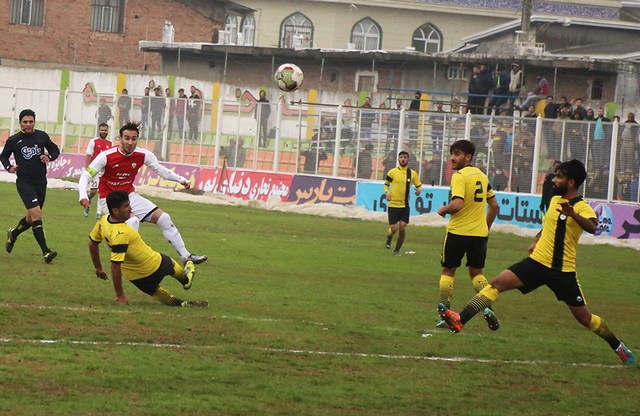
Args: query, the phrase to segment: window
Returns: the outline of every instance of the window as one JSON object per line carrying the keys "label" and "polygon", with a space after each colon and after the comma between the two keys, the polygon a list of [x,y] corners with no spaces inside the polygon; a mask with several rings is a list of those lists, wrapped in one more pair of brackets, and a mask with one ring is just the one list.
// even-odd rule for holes
{"label": "window", "polygon": [[442,51],[442,34],[436,27],[430,24],[425,24],[414,32],[412,40],[412,47],[414,47],[416,51],[427,53],[436,53]]}
{"label": "window", "polygon": [[307,17],[300,13],[295,13],[283,20],[281,27],[280,40],[280,48],[311,47],[313,40],[313,26],[311,22]]}
{"label": "window", "polygon": [[452,80],[467,80],[467,69],[463,67],[456,66],[452,66],[447,68],[447,79]]}
{"label": "window", "polygon": [[603,80],[601,79],[597,79],[593,81],[591,89],[591,100],[602,100],[603,92]]}
{"label": "window", "polygon": [[354,25],[351,34],[351,43],[355,44],[355,48],[358,50],[377,50],[381,49],[381,32],[380,28],[376,22],[369,18],[365,18]]}
{"label": "window", "polygon": [[43,26],[44,0],[11,0],[11,10],[10,23],[13,24],[29,25],[34,26]]}
{"label": "window", "polygon": [[246,16],[242,22],[242,33],[244,37],[244,45],[250,46],[254,46],[255,24],[255,20],[253,16]]}
{"label": "window", "polygon": [[225,18],[225,23],[224,30],[228,33],[228,37],[224,43],[228,43],[235,44],[237,37],[237,17],[234,15],[227,15]]}
{"label": "window", "polygon": [[377,92],[378,73],[374,71],[364,71],[360,70],[356,72],[355,80],[356,82],[355,91]]}
{"label": "window", "polygon": [[91,31],[102,32],[123,33],[124,9],[124,0],[92,0]]}

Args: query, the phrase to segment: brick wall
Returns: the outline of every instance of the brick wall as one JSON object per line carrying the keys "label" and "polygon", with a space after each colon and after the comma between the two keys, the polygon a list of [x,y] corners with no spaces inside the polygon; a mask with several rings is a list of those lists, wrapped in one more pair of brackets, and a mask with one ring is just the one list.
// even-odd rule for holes
{"label": "brick wall", "polygon": [[165,18],[170,18],[175,29],[175,42],[211,42],[214,24],[218,28],[220,23],[192,8],[177,1],[167,0],[155,0],[151,1],[131,0],[125,1],[124,34],[90,32],[91,8],[91,1],[63,0],[45,1],[43,26],[10,25],[11,0],[0,0],[0,57],[31,62],[43,62],[59,64],[141,71],[160,71],[161,61],[159,54],[143,53],[138,50],[138,40],[161,40],[163,26]]}

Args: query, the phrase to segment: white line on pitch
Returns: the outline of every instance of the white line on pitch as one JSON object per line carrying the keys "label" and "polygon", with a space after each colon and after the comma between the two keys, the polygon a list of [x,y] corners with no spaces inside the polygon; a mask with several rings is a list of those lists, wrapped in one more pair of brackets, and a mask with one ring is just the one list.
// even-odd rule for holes
{"label": "white line on pitch", "polygon": [[[442,362],[467,362],[485,364],[533,365],[550,365],[576,367],[601,368],[622,368],[621,365],[609,365],[589,363],[567,363],[539,360],[504,360],[461,357],[449,357],[382,354],[350,352],[340,352],[309,350],[287,349],[248,347],[248,349],[266,352],[299,355],[318,355],[323,356],[346,357],[376,358],[394,360],[412,360]],[[43,344],[47,345],[56,344],[112,346],[165,348],[184,349],[216,349],[220,346],[204,345],[177,344],[155,343],[131,342],[99,341],[82,341],[61,339],[57,340],[53,339],[34,340],[22,339],[0,338],[0,343],[16,343]]]}

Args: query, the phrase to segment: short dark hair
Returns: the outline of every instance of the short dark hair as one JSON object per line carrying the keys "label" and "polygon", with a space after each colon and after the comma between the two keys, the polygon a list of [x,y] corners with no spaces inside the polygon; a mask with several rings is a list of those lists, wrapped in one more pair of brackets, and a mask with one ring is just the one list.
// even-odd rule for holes
{"label": "short dark hair", "polygon": [[475,146],[471,141],[462,139],[455,142],[450,146],[450,153],[452,153],[456,150],[460,150],[461,152],[465,154],[469,154],[474,157],[475,151]]}
{"label": "short dark hair", "polygon": [[116,190],[111,192],[107,196],[106,201],[108,209],[110,214],[112,214],[114,209],[120,208],[125,202],[129,201],[129,195],[127,191],[121,190]]}
{"label": "short dark hair", "polygon": [[405,154],[403,155],[409,156],[409,153],[407,151],[403,150],[399,152],[398,155],[399,156]]}
{"label": "short dark hair", "polygon": [[556,171],[559,172],[569,179],[573,179],[575,183],[577,189],[580,187],[587,177],[587,173],[583,163],[576,159],[574,159],[567,162],[563,162],[557,167]]}
{"label": "short dark hair", "polygon": [[129,122],[123,125],[119,130],[119,135],[122,136],[123,132],[126,131],[136,131],[139,135],[139,130],[140,122],[136,122],[130,121]]}
{"label": "short dark hair", "polygon": [[100,123],[98,127],[98,128],[103,127],[108,127],[110,126],[106,123]]}
{"label": "short dark hair", "polygon": [[35,121],[36,116],[35,112],[33,110],[29,109],[25,109],[21,111],[19,115],[19,121],[22,121],[23,117],[28,116],[32,116],[34,119]]}

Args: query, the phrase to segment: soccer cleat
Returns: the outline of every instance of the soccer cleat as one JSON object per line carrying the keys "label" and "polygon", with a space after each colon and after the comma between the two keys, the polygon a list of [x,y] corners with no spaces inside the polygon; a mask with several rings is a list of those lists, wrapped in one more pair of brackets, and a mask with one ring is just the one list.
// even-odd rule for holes
{"label": "soccer cleat", "polygon": [[447,328],[448,330],[448,324],[443,319],[439,319],[436,324],[436,328]]}
{"label": "soccer cleat", "polygon": [[51,263],[56,257],[58,252],[50,250],[43,255],[46,263]]}
{"label": "soccer cleat", "polygon": [[401,255],[399,251],[400,250],[395,250],[393,253],[394,256],[399,256]]}
{"label": "soccer cleat", "polygon": [[195,307],[208,308],[209,305],[207,300],[189,300],[188,301],[184,301],[181,303],[181,307]]}
{"label": "soccer cleat", "polygon": [[438,312],[441,319],[445,321],[451,331],[457,333],[461,331],[464,325],[460,322],[460,318],[458,313],[447,308],[444,304],[440,303],[438,306]]}
{"label": "soccer cleat", "polygon": [[631,350],[629,350],[627,346],[621,341],[619,346],[620,347],[616,348],[615,352],[622,361],[624,366],[633,366],[636,361],[635,356]]}
{"label": "soccer cleat", "polygon": [[184,259],[185,265],[190,261],[194,263],[192,264],[200,264],[206,261],[207,261],[208,257],[205,255],[200,255],[190,254],[188,258],[185,261]]}
{"label": "soccer cleat", "polygon": [[385,247],[386,249],[390,249],[391,245],[392,237],[388,236],[385,243]]}
{"label": "soccer cleat", "polygon": [[16,241],[12,236],[12,232],[14,231],[14,228],[9,228],[7,232],[7,239],[5,245],[5,246],[7,253],[11,253],[13,249],[14,245]]}
{"label": "soccer cleat", "polygon": [[499,329],[500,324],[498,319],[494,312],[489,308],[485,308],[483,312],[484,317],[490,330],[491,330],[495,331]]}
{"label": "soccer cleat", "polygon": [[100,213],[99,211],[96,215],[96,219],[99,219],[97,220],[101,219],[102,215],[101,211]]}
{"label": "soccer cleat", "polygon": [[193,279],[195,275],[195,266],[193,262],[191,261],[187,261],[184,267],[184,275],[186,279],[187,277],[187,283],[183,284],[183,286],[184,290],[188,290],[191,288]]}
{"label": "soccer cleat", "polygon": [[86,218],[88,218],[89,214],[89,208],[84,208],[83,211],[83,216]]}

